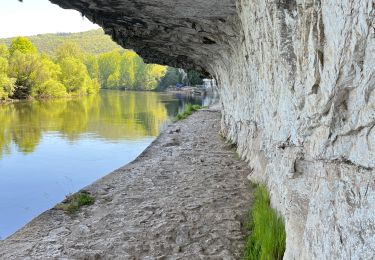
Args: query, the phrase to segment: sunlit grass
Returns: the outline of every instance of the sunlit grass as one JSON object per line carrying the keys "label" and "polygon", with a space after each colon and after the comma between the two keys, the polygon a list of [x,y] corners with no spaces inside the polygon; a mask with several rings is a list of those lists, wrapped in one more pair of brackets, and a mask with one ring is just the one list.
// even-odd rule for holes
{"label": "sunlit grass", "polygon": [[202,107],[200,105],[196,105],[188,104],[183,112],[178,114],[176,117],[176,121],[182,120],[187,118],[188,117],[196,111],[200,110]]}
{"label": "sunlit grass", "polygon": [[243,258],[245,260],[267,260],[282,259],[285,251],[285,244],[286,234],[283,219],[279,216],[275,210],[270,207],[270,203],[269,194],[266,187],[262,185],[256,187],[254,194],[255,196],[254,204],[249,217],[248,227],[250,230],[250,234],[246,241],[245,252]]}

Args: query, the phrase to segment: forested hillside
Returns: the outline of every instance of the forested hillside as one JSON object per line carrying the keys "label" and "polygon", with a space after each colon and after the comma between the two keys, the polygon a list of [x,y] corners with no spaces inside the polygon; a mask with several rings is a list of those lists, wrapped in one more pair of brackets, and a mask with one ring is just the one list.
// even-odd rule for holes
{"label": "forested hillside", "polygon": [[70,41],[64,41],[55,51],[51,56],[44,53],[40,53],[31,41],[25,37],[18,37],[13,39],[9,47],[4,44],[0,44],[0,99],[22,99],[31,97],[40,98],[92,94],[96,93],[101,88],[141,90],[152,90],[156,89],[161,79],[166,75],[167,67],[154,64],[145,64],[142,58],[132,51],[118,48],[108,52],[96,55],[85,52],[77,43]]}
{"label": "forested hillside", "polygon": [[[112,40],[109,35],[105,35],[103,29],[101,29],[84,32],[76,33],[66,33],[48,34],[44,34],[33,36],[27,37],[41,53],[44,53],[50,55],[54,55],[59,46],[66,41],[74,42],[82,49],[89,54],[99,54],[112,51],[113,50],[121,47],[114,42]],[[0,44],[5,44],[8,46],[10,46],[14,38],[8,38],[6,39],[0,39]]]}
{"label": "forested hillside", "polygon": [[197,71],[190,71],[186,73],[182,70],[154,64],[145,64],[142,58],[130,50],[125,50],[112,41],[110,37],[104,34],[102,29],[79,33],[46,34],[28,37],[19,37],[8,39],[0,39],[0,99],[16,98],[15,99],[34,97],[56,97],[96,93],[100,88],[138,90],[162,90],[171,85],[180,84],[186,85],[193,84],[202,84]]}

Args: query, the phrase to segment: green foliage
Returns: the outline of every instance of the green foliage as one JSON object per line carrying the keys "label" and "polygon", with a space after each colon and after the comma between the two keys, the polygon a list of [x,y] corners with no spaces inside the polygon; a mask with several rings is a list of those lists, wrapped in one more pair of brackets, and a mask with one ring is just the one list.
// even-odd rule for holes
{"label": "green foliage", "polygon": [[176,117],[176,119],[177,121],[185,119],[195,112],[196,111],[200,110],[201,108],[201,106],[197,105],[188,104],[185,108],[185,110],[181,113],[179,113]]}
{"label": "green foliage", "polygon": [[89,77],[86,77],[85,85],[85,89],[87,94],[95,94],[99,92],[100,88],[100,84],[98,80],[97,79],[93,79]]}
{"label": "green foliage", "polygon": [[9,51],[7,45],[3,44],[0,44],[0,57],[7,59],[9,58]]}
{"label": "green foliage", "polygon": [[138,56],[135,52],[128,50],[122,51],[116,50],[112,52],[101,54],[98,59],[99,72],[99,76],[102,87],[113,89],[148,90],[152,90],[156,89],[160,80],[166,74],[166,67],[164,66],[153,64],[145,64],[142,58]]}
{"label": "green foliage", "polygon": [[67,213],[72,214],[76,213],[82,206],[86,206],[91,205],[95,203],[95,199],[86,192],[82,191],[66,197],[66,199],[61,203],[56,206],[57,209],[60,209],[66,211]]}
{"label": "green foliage", "polygon": [[8,77],[6,74],[1,74],[0,72],[0,100],[8,99],[9,97],[9,96],[13,95],[13,94],[15,87],[15,79],[9,78]]}
{"label": "green foliage", "polygon": [[67,41],[65,42],[57,48],[56,54],[58,62],[59,61],[61,61],[66,58],[75,58],[80,60],[84,60],[84,54],[82,50],[78,44],[74,42],[70,41]]}
{"label": "green foliage", "polygon": [[[114,42],[113,42],[110,36],[104,34],[104,31],[101,29],[84,32],[74,33],[44,34],[33,36],[28,37],[33,44],[41,53],[46,54],[50,56],[54,56],[58,48],[66,41],[75,43],[83,50],[87,53],[97,55],[103,53],[108,52],[121,47]],[[0,39],[0,44],[2,43],[10,46],[11,42],[14,38],[9,38],[7,39]]]}
{"label": "green foliage", "polygon": [[203,83],[202,77],[200,73],[195,70],[189,70],[187,74],[189,85],[202,85]]}
{"label": "green foliage", "polygon": [[178,83],[182,83],[182,78],[180,73],[178,69],[177,68],[169,67],[168,67],[165,75],[161,80],[159,86],[158,85],[158,90],[163,90],[170,86],[174,86]]}
{"label": "green foliage", "polygon": [[245,260],[267,260],[282,259],[285,251],[285,241],[286,237],[284,223],[281,217],[279,217],[276,211],[270,207],[270,201],[268,192],[266,187],[262,185],[256,187],[254,194],[255,196],[255,201],[250,215],[251,215],[248,225],[251,233],[246,242],[245,251],[243,258]]}
{"label": "green foliage", "polygon": [[41,64],[38,55],[34,53],[24,53],[16,49],[11,56],[9,62],[9,76],[16,79],[16,87],[13,96],[16,98],[27,98],[31,93],[32,88],[36,83],[40,70],[39,71]]}
{"label": "green foliage", "polygon": [[[85,35],[90,35],[90,41],[94,41],[96,37],[103,37],[103,31],[92,31],[87,33],[77,34],[49,35],[45,39],[59,39],[59,45],[54,45],[51,57],[44,53],[39,53],[32,42],[36,37],[19,37],[12,39],[9,50],[4,44],[0,46],[0,63],[1,87],[0,98],[4,99],[9,97],[20,99],[31,97],[39,98],[54,97],[61,97],[69,95],[80,95],[97,93],[100,88],[139,90],[153,90],[157,88],[161,80],[167,74],[167,67],[153,64],[145,64],[142,58],[132,51],[119,49],[117,45],[111,45],[111,51],[95,55],[87,53],[86,45],[82,43],[81,39],[89,40]],[[103,39],[95,43],[100,45]],[[60,39],[70,39],[64,42]],[[62,84],[65,88],[65,94],[62,88]]]}
{"label": "green foliage", "polygon": [[61,69],[61,73],[60,80],[65,87],[68,93],[85,94],[86,89],[85,87],[86,81],[89,76],[86,68],[84,64],[78,59],[70,57],[68,57],[61,60],[60,65]]}
{"label": "green foliage", "polygon": [[203,83],[202,77],[200,73],[194,70],[189,70],[187,73],[187,77],[184,75],[186,75],[184,71],[183,70],[171,67],[168,67],[168,68],[165,75],[161,80],[159,85],[157,89],[159,90],[163,90],[170,86],[174,86],[179,83],[179,84],[192,85],[202,85]]}
{"label": "green foliage", "polygon": [[48,98],[63,97],[67,95],[66,89],[64,85],[56,80],[52,79],[50,79],[37,86],[33,89],[32,94],[32,96],[43,98]]}
{"label": "green foliage", "polygon": [[100,80],[101,84],[103,87],[112,88],[116,86],[117,84],[118,76],[117,76],[120,63],[121,56],[118,50],[102,54],[98,57]]}
{"label": "green foliage", "polygon": [[13,39],[9,49],[10,53],[11,54],[12,54],[17,51],[18,51],[24,54],[31,53],[36,53],[37,51],[35,47],[29,39],[25,37],[18,37]]}
{"label": "green foliage", "polygon": [[85,59],[85,64],[87,68],[89,75],[92,79],[99,79],[99,65],[97,57],[93,55],[87,55]]}

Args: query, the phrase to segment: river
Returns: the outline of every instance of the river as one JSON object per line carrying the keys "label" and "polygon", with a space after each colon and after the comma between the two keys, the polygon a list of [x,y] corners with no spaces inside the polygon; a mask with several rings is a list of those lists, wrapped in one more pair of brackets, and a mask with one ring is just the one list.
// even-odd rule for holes
{"label": "river", "polygon": [[6,238],[42,212],[52,207],[57,203],[64,199],[66,195],[75,192],[112,171],[133,160],[158,136],[160,131],[182,110],[187,103],[202,104],[203,99],[163,93],[145,92],[103,91],[99,95],[70,99],[61,99],[41,101],[26,101],[0,105],[0,239]]}

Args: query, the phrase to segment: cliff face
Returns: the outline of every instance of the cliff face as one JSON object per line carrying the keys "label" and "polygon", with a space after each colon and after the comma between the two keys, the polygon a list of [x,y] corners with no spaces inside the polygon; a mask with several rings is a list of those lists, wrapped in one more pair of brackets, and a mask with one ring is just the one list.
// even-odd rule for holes
{"label": "cliff face", "polygon": [[237,0],[119,0],[115,1],[93,0],[51,0],[63,7],[76,9],[93,21],[103,26],[106,32],[125,47],[134,49],[148,61],[189,68],[194,67],[212,75],[217,79],[223,109],[222,128],[223,133],[238,144],[238,151],[249,163],[253,170],[249,175],[252,180],[265,182],[270,189],[272,204],[286,220],[287,240],[286,259],[370,259],[375,253],[375,35],[375,3],[371,0]]}

